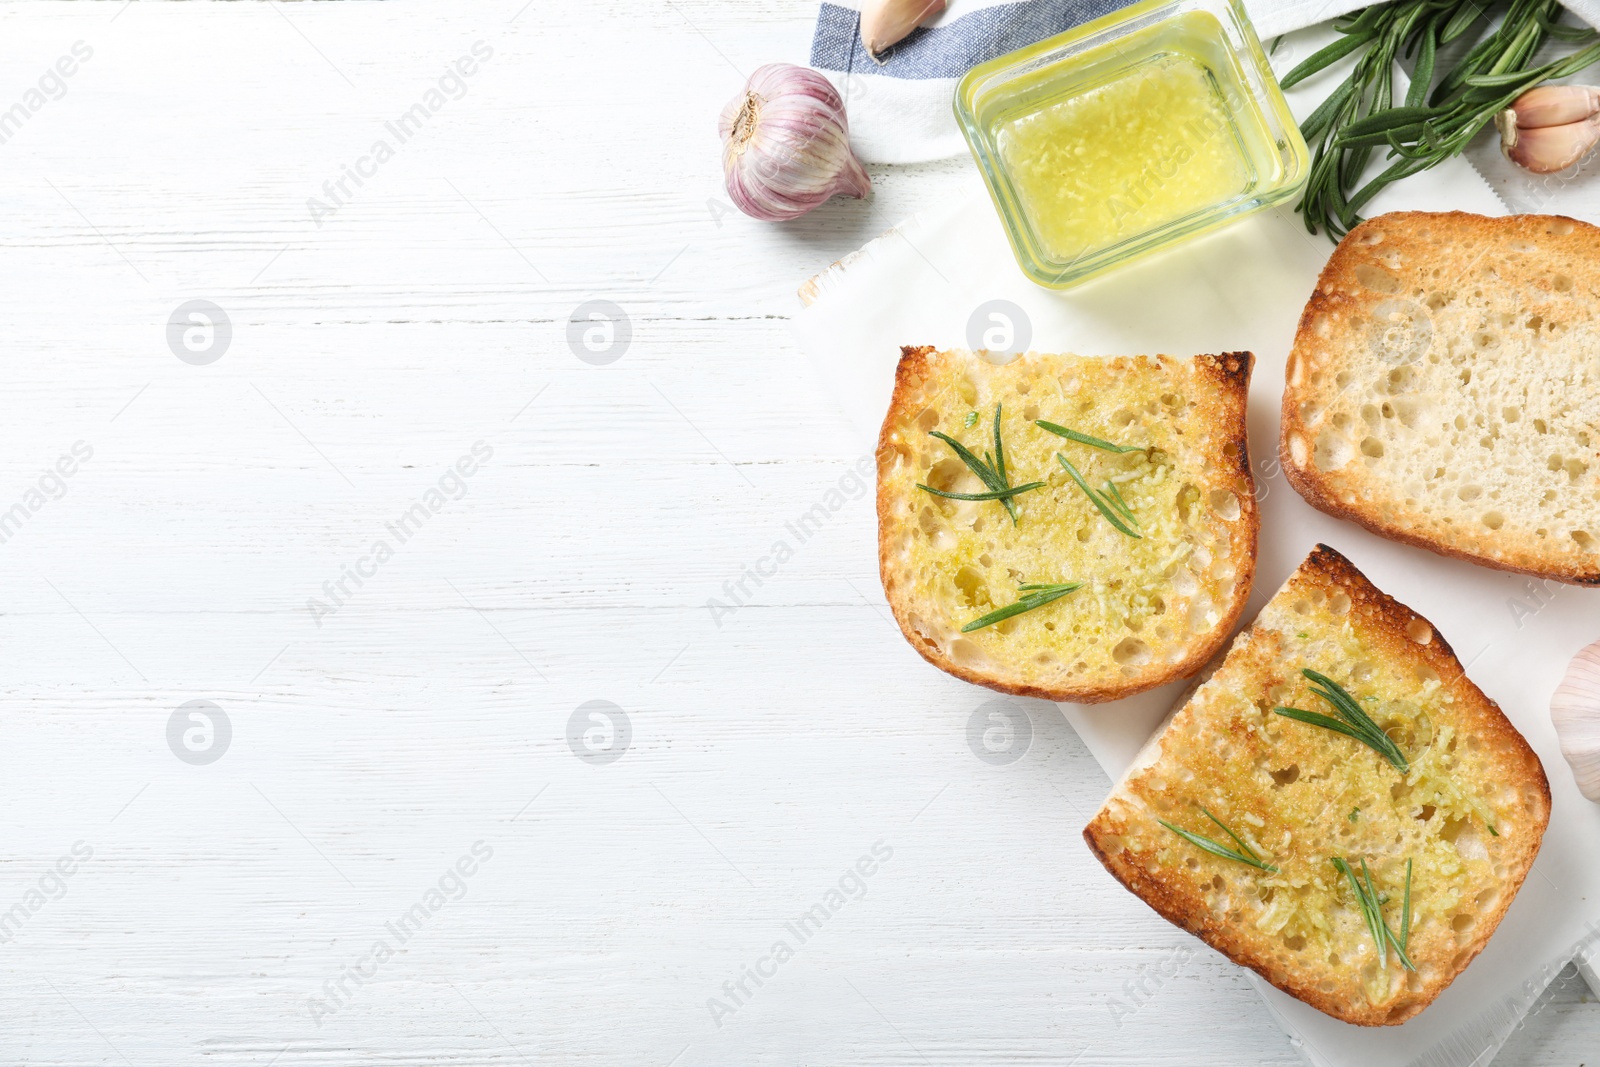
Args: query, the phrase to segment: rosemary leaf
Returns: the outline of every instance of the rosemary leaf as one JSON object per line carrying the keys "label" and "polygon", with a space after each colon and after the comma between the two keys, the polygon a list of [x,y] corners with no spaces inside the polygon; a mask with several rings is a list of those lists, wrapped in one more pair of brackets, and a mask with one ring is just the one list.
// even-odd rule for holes
{"label": "rosemary leaf", "polygon": [[1379,25],[1387,13],[1382,5],[1375,5],[1358,11],[1349,16],[1353,20],[1350,24],[1339,29],[1343,33],[1364,33]]}
{"label": "rosemary leaf", "polygon": [[1001,418],[1002,406],[997,402],[993,423],[994,455],[996,473],[1003,484],[1007,483],[1007,474],[1001,434]]}
{"label": "rosemary leaf", "polygon": [[[1000,432],[1002,405],[997,402],[993,423],[993,436],[995,447],[995,455],[991,461],[1000,487],[1009,485],[1009,480],[1006,473],[1004,455]],[[1010,498],[1005,498],[1000,501],[1010,517],[1014,527],[1019,523],[1015,506]]]}
{"label": "rosemary leaf", "polygon": [[1354,89],[1353,81],[1347,78],[1305,121],[1301,127],[1303,136],[1309,140],[1319,140],[1321,136],[1334,121],[1337,113],[1347,102]]}
{"label": "rosemary leaf", "polygon": [[[1246,854],[1229,848],[1210,839],[1183,829],[1165,820],[1157,819],[1163,826],[1204,851],[1222,858],[1232,860],[1271,873],[1278,873],[1278,868],[1265,862],[1252,852]],[[1226,831],[1237,841],[1231,831]],[[1218,821],[1212,816],[1212,821]]]}
{"label": "rosemary leaf", "polygon": [[1368,149],[1387,146],[1397,155],[1415,158],[1418,154],[1410,145],[1424,140],[1424,122],[1414,122],[1408,125],[1357,132],[1347,128],[1334,139],[1333,146],[1342,149]]}
{"label": "rosemary leaf", "polygon": [[1280,86],[1284,89],[1288,89],[1308,77],[1322,70],[1371,41],[1376,33],[1361,33],[1346,36],[1321,49],[1288,72],[1280,81]]}
{"label": "rosemary leaf", "polygon": [[1474,75],[1463,79],[1463,84],[1474,87],[1483,88],[1491,88],[1517,84],[1526,78],[1526,73],[1522,71],[1512,71],[1507,73],[1497,74]]}
{"label": "rosemary leaf", "polygon": [[1044,420],[1036,420],[1035,424],[1048,432],[1076,442],[1119,454],[1124,453],[1147,451],[1146,446],[1123,446]]}
{"label": "rosemary leaf", "polygon": [[1402,954],[1407,951],[1412,912],[1411,908],[1413,863],[1412,858],[1407,858],[1407,864],[1406,879],[1403,900],[1403,912],[1401,920],[1401,928],[1399,948]]}
{"label": "rosemary leaf", "polygon": [[1541,19],[1540,24],[1548,35],[1556,39],[1568,42],[1585,44],[1595,40],[1595,31],[1587,27],[1565,26]]}
{"label": "rosemary leaf", "polygon": [[1073,465],[1061,453],[1057,453],[1057,458],[1060,463],[1105,519],[1117,530],[1130,537],[1139,539],[1143,536],[1130,527],[1095,490],[1091,488]]}
{"label": "rosemary leaf", "polygon": [[1422,106],[1409,107],[1403,106],[1389,108],[1359,121],[1346,125],[1335,138],[1334,145],[1352,144],[1356,139],[1372,133],[1381,133],[1388,130],[1408,128],[1420,128],[1421,123],[1435,114],[1435,109]]}
{"label": "rosemary leaf", "polygon": [[1301,674],[1313,682],[1313,691],[1334,706],[1348,723],[1375,740],[1380,740],[1384,743],[1377,748],[1404,774],[1408,771],[1408,763],[1393,740],[1379,727],[1344,688],[1326,676],[1309,669],[1304,669]]}
{"label": "rosemary leaf", "polygon": [[1363,740],[1362,736],[1355,730],[1339,720],[1326,715],[1297,708],[1280,706],[1274,709],[1275,714],[1340,733],[1358,740]]}
{"label": "rosemary leaf", "polygon": [[1449,44],[1465,33],[1478,18],[1485,13],[1477,4],[1459,4],[1456,11],[1440,35],[1440,44]]}
{"label": "rosemary leaf", "polygon": [[1051,584],[1031,583],[1018,587],[1026,594],[1014,603],[973,620],[962,627],[961,633],[972,632],[1016,616],[1053,602],[1081,587],[1083,582],[1068,582]]}
{"label": "rosemary leaf", "polygon": [[1199,806],[1202,813],[1222,830],[1238,845],[1241,850],[1253,858],[1259,860],[1261,859],[1260,855],[1232,830],[1218,819],[1204,806]]}
{"label": "rosemary leaf", "polygon": [[1018,486],[984,493],[953,493],[933,488],[924,484],[918,483],[917,487],[931,494],[944,498],[969,501],[1004,500],[1046,486],[1047,482],[1037,481]]}
{"label": "rosemary leaf", "polygon": [[1137,523],[1137,519],[1132,510],[1123,497],[1114,482],[1108,479],[1106,483],[1109,499],[1128,520]]}
{"label": "rosemary leaf", "polygon": [[1406,97],[1406,106],[1422,106],[1425,102],[1427,90],[1431,82],[1436,59],[1437,45],[1437,36],[1431,30],[1423,35],[1417,62],[1412,77],[1412,82]]}

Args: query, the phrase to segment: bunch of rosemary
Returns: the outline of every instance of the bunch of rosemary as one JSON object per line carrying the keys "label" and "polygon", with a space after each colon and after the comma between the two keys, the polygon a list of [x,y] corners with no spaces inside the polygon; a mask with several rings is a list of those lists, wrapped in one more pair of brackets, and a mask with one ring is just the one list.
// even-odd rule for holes
{"label": "bunch of rosemary", "polygon": [[[1501,24],[1481,37],[1436,81],[1435,61],[1440,50],[1487,24],[1489,6],[1449,0],[1394,0],[1347,15],[1336,27],[1343,37],[1300,63],[1280,80],[1285,90],[1354,52],[1362,52],[1350,74],[1300,127],[1314,155],[1306,191],[1298,208],[1310,233],[1323,228],[1334,241],[1362,220],[1359,211],[1386,185],[1432,167],[1462,151],[1472,138],[1523,92],[1547,80],[1568,76],[1600,60],[1600,35],[1589,29],[1557,24],[1563,10],[1557,0],[1509,0]],[[1549,37],[1587,46],[1569,56],[1540,66],[1528,66]],[[1395,61],[1416,56],[1413,78],[1403,101],[1394,100]],[[1393,163],[1375,177],[1356,187],[1375,149],[1386,147]]]}

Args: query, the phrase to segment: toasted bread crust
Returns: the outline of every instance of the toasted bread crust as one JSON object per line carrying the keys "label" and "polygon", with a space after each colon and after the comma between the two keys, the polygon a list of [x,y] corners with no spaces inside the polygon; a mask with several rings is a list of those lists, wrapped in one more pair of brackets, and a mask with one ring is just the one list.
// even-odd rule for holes
{"label": "toasted bread crust", "polygon": [[1308,367],[1325,368],[1338,357],[1318,334],[1318,324],[1350,315],[1376,298],[1364,291],[1356,270],[1365,264],[1363,248],[1370,235],[1404,233],[1429,226],[1445,228],[1460,242],[1489,248],[1496,241],[1527,240],[1571,261],[1593,263],[1600,254],[1600,228],[1565,216],[1527,215],[1488,217],[1454,210],[1450,212],[1395,212],[1364,221],[1347,234],[1325,267],[1299,321],[1287,371],[1281,411],[1280,462],[1288,482],[1310,505],[1332,516],[1353,522],[1381,537],[1479,565],[1584,586],[1600,585],[1600,555],[1585,561],[1567,554],[1556,555],[1525,537],[1498,537],[1496,554],[1420,528],[1404,517],[1384,516],[1385,504],[1392,505],[1391,492],[1383,484],[1340,470],[1335,477],[1318,471],[1309,454],[1296,455],[1290,443],[1298,436],[1302,442],[1312,439],[1312,430],[1301,416],[1302,406],[1313,394]]}
{"label": "toasted bread crust", "polygon": [[[1516,785],[1529,823],[1491,842],[1494,858],[1507,871],[1494,902],[1481,913],[1464,940],[1430,936],[1413,941],[1412,952],[1420,974],[1432,976],[1386,1002],[1377,1005],[1328,980],[1330,968],[1289,969],[1270,939],[1244,922],[1218,915],[1195,883],[1152,861],[1153,852],[1137,852],[1120,844],[1148,814],[1135,794],[1137,777],[1160,760],[1159,754],[1134,768],[1083,832],[1086,843],[1109,873],[1169,921],[1193,933],[1238,964],[1251,968],[1276,987],[1333,1017],[1362,1026],[1397,1025],[1425,1009],[1484,948],[1532,866],[1549,819],[1551,795],[1540,759],[1496,705],[1467,678],[1449,645],[1424,618],[1374,587],[1346,558],[1323,544],[1318,546],[1284,588],[1301,595],[1318,588],[1328,597],[1340,592],[1349,597],[1352,622],[1377,656],[1392,655],[1419,660],[1434,670],[1483,738],[1496,779]],[[1243,661],[1253,632],[1241,633],[1219,670],[1228,671],[1231,661]],[[1187,697],[1175,715],[1193,713]],[[1228,723],[1211,723],[1214,729],[1232,729]]]}
{"label": "toasted bread crust", "polygon": [[916,401],[937,349],[932,346],[903,346],[897,367],[892,400],[878,439],[879,490],[877,500],[880,577],[898,626],[910,645],[930,664],[964,681],[1008,694],[1089,705],[1121,699],[1194,674],[1212,660],[1233,630],[1247,602],[1254,578],[1260,522],[1248,450],[1246,404],[1254,355],[1247,351],[1195,357],[1200,372],[1213,381],[1228,401],[1215,409],[1223,435],[1235,446],[1232,472],[1246,491],[1240,494],[1241,515],[1235,526],[1248,543],[1238,555],[1237,590],[1211,631],[1180,661],[1147,671],[1132,680],[1118,679],[1084,685],[1051,687],[1012,682],[956,662],[914,625],[905,610],[907,575],[893,563],[892,539],[895,529],[894,500],[884,489],[884,474],[894,458],[893,434],[917,416]]}

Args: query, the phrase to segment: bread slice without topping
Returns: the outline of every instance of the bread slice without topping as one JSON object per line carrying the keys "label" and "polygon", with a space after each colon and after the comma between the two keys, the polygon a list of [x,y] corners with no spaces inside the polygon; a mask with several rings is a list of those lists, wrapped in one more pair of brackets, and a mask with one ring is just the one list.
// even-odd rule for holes
{"label": "bread slice without topping", "polygon": [[1301,319],[1287,369],[1282,416],[1281,460],[1290,483],[1316,508],[1360,524],[1380,535],[1481,564],[1582,585],[1600,582],[1600,228],[1562,217],[1528,215],[1492,218],[1458,212],[1386,214],[1363,223],[1347,234],[1325,268]]}
{"label": "bread slice without topping", "polygon": [[[1540,760],[1495,704],[1467,678],[1449,646],[1428,621],[1381,592],[1340,554],[1320,544],[1150,742],[1083,833],[1106,869],[1157,912],[1292,995],[1333,1017],[1361,1025],[1395,1025],[1423,1010],[1482,951],[1533,864],[1550,814],[1550,792]],[[1401,750],[1407,773],[1353,737],[1274,713],[1280,705],[1333,716],[1333,706],[1313,692],[1305,667],[1337,682]],[[1386,966],[1347,877],[1331,862],[1336,858],[1368,872],[1387,928],[1404,941],[1412,972],[1388,943]],[[1162,821],[1240,852],[1231,830],[1274,872],[1204,851]],[[1408,860],[1412,864],[1410,930],[1403,919]]]}
{"label": "bread slice without topping", "polygon": [[[1250,471],[1244,418],[1251,354],[1098,358],[1030,353],[1000,366],[981,353],[904,348],[877,453],[880,569],[885,592],[904,635],[927,661],[963,679],[1008,693],[1085,703],[1117,699],[1197,672],[1223,644],[1247,600],[1254,571],[1259,520]],[[1016,523],[999,500],[950,500],[918,487],[975,494],[989,489],[938,433],[946,434],[979,458],[994,451],[993,421],[998,407],[1009,485],[1045,481],[1047,486],[1015,497]],[[965,634],[962,627],[1025,596],[1024,583],[1085,583],[1059,600]],[[1130,520],[1106,494],[1101,501],[1131,534],[1118,529],[1056,459],[1063,455],[1098,494],[1115,484]],[[1128,449],[1117,453],[1058,436],[1036,425],[1040,419]]]}

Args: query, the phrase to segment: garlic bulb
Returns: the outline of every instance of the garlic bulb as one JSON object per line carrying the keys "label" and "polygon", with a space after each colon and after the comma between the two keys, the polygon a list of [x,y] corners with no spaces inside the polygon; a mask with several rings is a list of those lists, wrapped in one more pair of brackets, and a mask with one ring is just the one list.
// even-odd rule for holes
{"label": "garlic bulb", "polygon": [[1581,792],[1590,800],[1600,802],[1600,640],[1580,651],[1571,662],[1564,678],[1551,700],[1551,714],[1563,754],[1573,771]]}
{"label": "garlic bulb", "polygon": [[759,220],[778,221],[799,217],[835,195],[863,198],[870,190],[870,179],[850,149],[844,105],[833,85],[820,73],[786,63],[763,65],[751,75],[742,94],[724,108],[719,121],[728,194],[738,209]]}
{"label": "garlic bulb", "polygon": [[1500,134],[1502,151],[1512,162],[1534,173],[1545,174],[1563,170],[1581,160],[1600,140],[1600,88],[1575,85],[1541,85],[1527,91],[1496,116],[1495,123]]}
{"label": "garlic bulb", "polygon": [[862,8],[859,27],[860,37],[869,54],[876,59],[887,49],[903,39],[924,20],[945,10],[947,0],[869,0]]}

